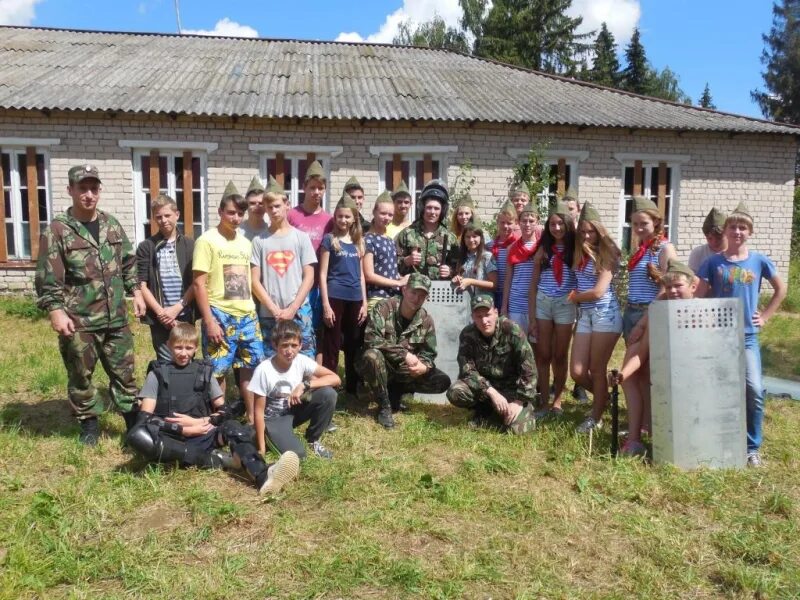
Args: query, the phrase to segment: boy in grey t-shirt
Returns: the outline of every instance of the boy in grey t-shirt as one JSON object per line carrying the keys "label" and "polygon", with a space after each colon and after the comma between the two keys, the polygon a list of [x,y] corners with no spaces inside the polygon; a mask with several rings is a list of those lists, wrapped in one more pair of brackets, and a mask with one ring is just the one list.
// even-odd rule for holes
{"label": "boy in grey t-shirt", "polygon": [[251,258],[251,273],[254,296],[260,301],[259,316],[264,343],[264,352],[268,359],[276,353],[271,343],[271,333],[278,320],[294,320],[300,325],[302,332],[302,354],[315,359],[316,345],[308,294],[314,282],[314,269],[317,259],[308,235],[291,226],[286,218],[289,207],[288,198],[279,184],[271,176],[264,197],[264,204],[271,223],[267,232],[254,237]]}

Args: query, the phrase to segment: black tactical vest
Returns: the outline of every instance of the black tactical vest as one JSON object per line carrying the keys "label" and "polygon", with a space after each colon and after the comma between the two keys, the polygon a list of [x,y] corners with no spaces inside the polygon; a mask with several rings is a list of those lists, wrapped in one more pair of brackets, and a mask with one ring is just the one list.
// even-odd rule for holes
{"label": "black tactical vest", "polygon": [[152,361],[148,367],[148,372],[153,371],[158,379],[158,390],[155,409],[153,414],[160,417],[170,416],[175,413],[180,413],[195,417],[205,417],[213,413],[211,404],[210,391],[210,386],[212,375],[212,365],[206,361],[192,361],[185,367],[181,368],[170,362]]}

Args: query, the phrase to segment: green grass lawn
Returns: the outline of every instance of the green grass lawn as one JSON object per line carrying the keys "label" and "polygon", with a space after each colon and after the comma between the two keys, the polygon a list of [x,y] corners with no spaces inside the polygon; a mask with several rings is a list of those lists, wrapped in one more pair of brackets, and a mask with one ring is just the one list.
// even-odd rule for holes
{"label": "green grass lawn", "polygon": [[[340,430],[324,439],[337,455],[331,463],[311,458],[304,464],[301,479],[276,498],[263,501],[248,482],[231,474],[146,466],[121,448],[122,419],[114,414],[102,417],[104,436],[96,450],[81,447],[65,401],[65,377],[48,322],[26,316],[26,304],[0,301],[0,386],[0,598],[793,598],[800,597],[800,459],[795,449],[800,435],[800,403],[770,400],[765,425],[767,467],[760,470],[683,472],[673,468],[608,458],[609,435],[595,436],[590,453],[588,439],[571,433],[586,407],[568,403],[565,421],[542,424],[536,434],[522,439],[466,427],[467,414],[454,408],[414,403],[392,432],[383,431],[361,406],[335,417]],[[135,325],[140,382],[149,346],[147,330]]]}

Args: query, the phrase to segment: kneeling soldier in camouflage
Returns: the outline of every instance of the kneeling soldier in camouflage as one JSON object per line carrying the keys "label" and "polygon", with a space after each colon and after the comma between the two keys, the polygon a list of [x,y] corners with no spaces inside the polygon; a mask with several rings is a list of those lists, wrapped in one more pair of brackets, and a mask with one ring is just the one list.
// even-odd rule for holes
{"label": "kneeling soldier in camouflage", "polygon": [[379,406],[378,423],[387,428],[395,427],[391,411],[400,409],[400,399],[403,393],[443,393],[450,386],[450,377],[435,367],[434,362],[436,355],[436,338],[433,320],[422,306],[427,298],[431,283],[429,277],[415,272],[409,278],[407,285],[403,287],[401,296],[381,300],[370,311],[365,333],[364,352],[358,364],[366,390]]}
{"label": "kneeling soldier in camouflage", "polygon": [[459,377],[447,391],[447,396],[452,405],[475,410],[475,418],[473,423],[494,422],[505,427],[511,434],[526,434],[535,428],[534,407],[534,397],[536,390],[536,369],[533,353],[524,332],[515,322],[504,316],[499,316],[491,294],[479,293],[473,296],[471,303],[473,323],[465,327],[460,334],[457,360],[460,368]]}
{"label": "kneeling soldier in camouflage", "polygon": [[[127,435],[127,442],[131,448],[150,461],[206,468],[243,468],[254,481],[259,493],[275,493],[299,474],[299,458],[293,451],[283,453],[277,463],[268,467],[256,448],[253,428],[237,421],[224,401],[221,389],[213,373],[211,362],[193,360],[198,346],[196,329],[193,324],[179,323],[170,332],[168,344],[172,357],[171,362],[155,361],[151,364],[146,381],[139,395],[141,403],[136,423]],[[230,448],[230,453],[221,449],[225,444]]]}

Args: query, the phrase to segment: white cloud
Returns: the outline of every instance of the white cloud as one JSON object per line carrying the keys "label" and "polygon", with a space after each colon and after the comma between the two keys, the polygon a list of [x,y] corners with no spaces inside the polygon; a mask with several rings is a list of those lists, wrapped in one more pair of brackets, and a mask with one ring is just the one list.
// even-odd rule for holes
{"label": "white cloud", "polygon": [[573,0],[571,7],[567,12],[572,16],[583,16],[583,22],[579,31],[583,32],[595,30],[599,31],[601,24],[605,22],[609,30],[614,36],[618,47],[622,48],[629,40],[634,29],[638,24],[641,14],[640,0]]}
{"label": "white cloud", "polygon": [[403,6],[387,16],[379,30],[364,37],[359,32],[342,32],[337,36],[336,41],[380,43],[390,43],[399,30],[399,25],[404,21],[409,20],[416,24],[430,21],[436,15],[440,16],[449,26],[457,27],[462,14],[458,0],[403,0]]}
{"label": "white cloud", "polygon": [[43,0],[0,0],[0,25],[30,25],[35,17],[35,5]]}
{"label": "white cloud", "polygon": [[186,29],[182,30],[182,34],[188,34],[214,36],[244,37],[255,38],[259,35],[257,30],[249,26],[240,24],[234,21],[231,21],[227,16],[216,22],[214,30],[194,30]]}

